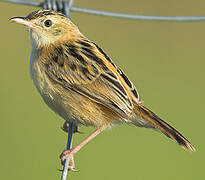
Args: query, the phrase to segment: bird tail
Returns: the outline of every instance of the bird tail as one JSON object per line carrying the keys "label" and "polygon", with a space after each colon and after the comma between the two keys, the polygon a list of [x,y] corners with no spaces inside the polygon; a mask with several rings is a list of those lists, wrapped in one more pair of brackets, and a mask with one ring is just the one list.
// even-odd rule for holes
{"label": "bird tail", "polygon": [[187,139],[175,129],[172,127],[167,123],[161,119],[155,114],[150,110],[144,106],[140,104],[139,103],[136,107],[135,105],[134,111],[138,118],[135,118],[135,120],[131,122],[137,126],[139,126],[153,128],[158,130],[167,136],[172,139],[185,149],[185,150],[190,151],[195,151],[195,149]]}

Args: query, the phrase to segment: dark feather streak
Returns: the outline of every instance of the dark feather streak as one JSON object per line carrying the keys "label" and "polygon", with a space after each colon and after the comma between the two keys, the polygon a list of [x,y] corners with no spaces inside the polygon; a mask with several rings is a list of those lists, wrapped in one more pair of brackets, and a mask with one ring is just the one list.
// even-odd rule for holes
{"label": "dark feather streak", "polygon": [[121,75],[124,80],[131,89],[133,87],[132,84],[125,74],[121,71]]}
{"label": "dark feather streak", "polygon": [[139,98],[138,94],[135,88],[134,90],[133,88],[132,92],[137,99]]}
{"label": "dark feather streak", "polygon": [[90,48],[92,48],[92,46],[87,42],[78,40],[77,43],[83,46]]}
{"label": "dark feather streak", "polygon": [[94,44],[101,54],[103,54],[106,59],[110,62],[112,63],[112,61],[109,57],[98,45],[93,42],[92,43]]}
{"label": "dark feather streak", "polygon": [[74,45],[70,44],[65,44],[67,51],[67,53],[74,57],[75,58],[79,61],[84,65],[87,65],[87,63],[83,57],[77,52],[77,49]]}
{"label": "dark feather streak", "polygon": [[56,46],[52,54],[51,55],[51,60],[55,62],[61,67],[64,65],[64,59],[62,55],[63,54],[63,50],[61,46],[58,46],[57,48]]}
{"label": "dark feather streak", "polygon": [[101,59],[94,54],[90,49],[86,48],[84,48],[82,52],[84,55],[98,63],[106,72],[108,69],[107,67],[102,60],[103,59]]}
{"label": "dark feather streak", "polygon": [[115,79],[117,79],[117,78],[111,71],[106,73],[108,74],[108,75]]}
{"label": "dark feather streak", "polygon": [[97,74],[95,75],[99,74],[99,72],[97,68],[92,64],[91,66],[94,73],[95,74]]}
{"label": "dark feather streak", "polygon": [[26,18],[26,19],[30,20],[42,17],[48,15],[57,15],[65,17],[67,17],[63,14],[58,12],[46,10],[39,10],[35,11],[29,14]]}
{"label": "dark feather streak", "polygon": [[89,76],[90,74],[87,68],[83,67],[80,67],[80,69],[81,71],[88,80],[92,80]]}
{"label": "dark feather streak", "polygon": [[120,90],[126,97],[127,95],[127,94],[122,86],[121,86],[119,82],[111,78],[104,74],[101,74],[102,77],[107,80]]}

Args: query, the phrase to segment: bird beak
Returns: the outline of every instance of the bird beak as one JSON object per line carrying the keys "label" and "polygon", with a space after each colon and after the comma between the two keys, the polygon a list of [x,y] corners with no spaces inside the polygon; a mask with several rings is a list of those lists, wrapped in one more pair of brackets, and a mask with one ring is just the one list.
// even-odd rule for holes
{"label": "bird beak", "polygon": [[31,29],[37,28],[39,26],[34,23],[30,21],[29,21],[24,17],[14,17],[10,19],[10,21],[18,23],[23,25]]}

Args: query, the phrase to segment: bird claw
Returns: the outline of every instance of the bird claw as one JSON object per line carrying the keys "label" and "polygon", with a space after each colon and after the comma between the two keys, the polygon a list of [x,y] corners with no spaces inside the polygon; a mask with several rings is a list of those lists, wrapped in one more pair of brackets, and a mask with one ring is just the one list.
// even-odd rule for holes
{"label": "bird claw", "polygon": [[70,161],[71,161],[72,158],[73,160],[73,154],[72,156],[70,152],[72,151],[70,150],[65,150],[60,154],[59,158],[61,159],[61,164],[64,166],[66,158],[69,157]]}
{"label": "bird claw", "polygon": [[61,128],[64,132],[68,133],[68,124],[66,120]]}
{"label": "bird claw", "polygon": [[79,170],[75,169],[74,158],[74,157],[71,150],[65,150],[61,153],[60,157],[62,166],[63,165],[64,166],[66,158],[70,157],[69,158],[69,162],[68,171],[79,172]]}
{"label": "bird claw", "polygon": [[[68,123],[66,120],[61,128],[64,132],[68,133]],[[76,124],[74,127],[73,133],[85,134],[83,133],[85,132],[78,131],[78,127]]]}

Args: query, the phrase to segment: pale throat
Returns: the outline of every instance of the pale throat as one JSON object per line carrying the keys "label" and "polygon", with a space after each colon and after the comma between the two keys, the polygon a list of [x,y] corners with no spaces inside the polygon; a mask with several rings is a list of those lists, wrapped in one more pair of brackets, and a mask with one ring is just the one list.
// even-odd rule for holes
{"label": "pale throat", "polygon": [[30,36],[31,44],[31,48],[35,48],[37,49],[44,46],[47,46],[54,43],[58,40],[58,37],[52,36],[53,35],[48,35],[48,33],[41,31],[43,32],[35,32],[31,30],[30,31]]}
{"label": "pale throat", "polygon": [[29,66],[29,70],[31,79],[35,81],[35,77],[36,73],[35,75],[34,64],[36,60],[38,60],[39,51],[40,47],[42,44],[38,35],[30,30],[29,32],[30,36],[31,48],[30,59]]}

